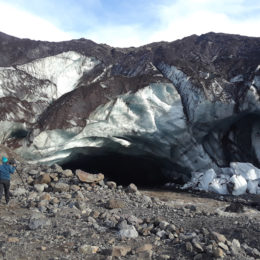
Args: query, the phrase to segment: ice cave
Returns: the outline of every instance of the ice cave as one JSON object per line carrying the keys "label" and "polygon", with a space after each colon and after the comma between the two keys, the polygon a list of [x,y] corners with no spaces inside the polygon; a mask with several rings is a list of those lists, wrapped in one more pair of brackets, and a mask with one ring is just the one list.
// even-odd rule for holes
{"label": "ice cave", "polygon": [[127,185],[131,183],[134,183],[139,186],[153,187],[160,186],[170,180],[167,177],[163,175],[162,169],[164,166],[164,162],[152,157],[146,156],[141,156],[125,155],[121,153],[111,152],[104,152],[103,154],[97,155],[93,155],[75,154],[68,162],[61,165],[64,168],[73,170],[80,169],[90,173],[103,173],[106,179],[114,181],[120,185]]}

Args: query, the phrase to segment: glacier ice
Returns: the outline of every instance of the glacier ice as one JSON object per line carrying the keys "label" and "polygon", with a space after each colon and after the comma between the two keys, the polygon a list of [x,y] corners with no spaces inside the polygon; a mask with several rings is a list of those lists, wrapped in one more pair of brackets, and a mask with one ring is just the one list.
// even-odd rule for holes
{"label": "glacier ice", "polygon": [[247,189],[247,182],[245,178],[243,176],[234,174],[230,179],[229,181],[233,184],[232,190],[233,188],[232,194],[235,195],[241,195],[245,193]]}
{"label": "glacier ice", "polygon": [[40,81],[27,74],[26,72],[12,68],[1,68],[0,73],[0,97],[16,97],[20,99],[20,100],[24,100],[28,102],[37,102],[41,101],[45,102],[45,101],[49,103],[53,101],[55,96],[57,96],[56,90],[56,86],[51,82],[46,80],[44,81]]}
{"label": "glacier ice", "polygon": [[[173,84],[169,83],[152,83],[146,87],[141,89],[134,93],[126,93],[107,103],[99,106],[96,110],[92,112],[86,122],[86,126],[79,132],[72,135],[66,133],[69,129],[61,131],[59,130],[49,130],[36,134],[30,147],[20,148],[26,158],[35,161],[43,160],[49,163],[66,161],[72,156],[75,151],[80,149],[82,153],[89,154],[88,150],[91,148],[97,148],[108,149],[111,151],[119,151],[124,154],[135,155],[153,155],[166,161],[174,167],[175,162],[178,162],[179,167],[185,167],[185,169],[205,169],[212,165],[212,161],[204,151],[203,147],[192,136],[187,126],[187,123],[180,97]],[[66,158],[60,159],[65,150],[69,154]],[[200,154],[199,158],[194,157],[195,154]]]}
{"label": "glacier ice", "polygon": [[[202,190],[212,191],[227,195],[232,185],[234,194],[241,194],[245,189],[253,193],[259,193],[257,170],[251,167],[247,174],[238,173],[232,164],[228,170],[232,173],[219,175],[219,168],[226,163],[221,142],[223,136],[234,123],[243,117],[236,115],[234,111],[254,112],[259,102],[259,97],[257,92],[258,80],[256,75],[245,96],[244,101],[238,104],[225,90],[226,85],[230,86],[244,79],[239,74],[229,81],[222,79],[211,79],[211,75],[205,74],[209,84],[208,88],[204,85],[200,88],[194,85],[193,80],[179,68],[162,63],[155,67],[151,62],[150,67],[159,72],[161,77],[169,79],[171,83],[151,83],[135,92],[129,92],[118,96],[101,105],[91,112],[83,128],[77,127],[75,121],[71,119],[71,128],[47,130],[34,129],[30,136],[31,143],[28,148],[26,143],[18,150],[25,158],[34,162],[41,161],[50,164],[57,162],[61,163],[68,161],[78,152],[87,156],[92,154],[93,150],[107,151],[139,156],[153,156],[164,161],[167,166],[166,173],[176,178],[193,172],[193,186]],[[83,75],[91,70],[100,63],[96,58],[85,56],[75,52],[68,52],[41,59],[12,68],[0,68],[1,95],[18,97],[29,102],[34,102],[32,108],[39,114],[43,109],[36,106],[38,101],[49,103],[60,96],[76,87]],[[257,120],[252,124],[252,131],[251,135],[252,147],[257,158],[260,162],[259,136],[260,124]],[[102,81],[111,71],[111,65],[107,65],[101,74],[95,76],[92,81],[105,91],[110,90],[108,83]],[[33,86],[31,82],[42,81],[41,89],[33,95]],[[23,117],[23,106],[19,104],[20,111],[18,111],[16,116]],[[12,111],[5,117],[10,120],[14,119],[15,115]],[[24,94],[21,81],[21,78],[29,92]],[[228,134],[229,141],[234,141],[234,132]],[[140,68],[130,71],[128,76],[135,75]],[[256,179],[251,177],[256,173]],[[16,85],[15,90],[10,87]],[[5,131],[10,133],[11,129]]]}
{"label": "glacier ice", "polygon": [[229,168],[222,169],[222,173],[215,174],[215,170],[211,169],[205,172],[193,172],[191,180],[182,187],[182,189],[186,189],[191,188],[200,190],[209,191],[224,195],[229,194],[236,195],[241,195],[247,192],[253,194],[260,194],[260,169],[257,168],[250,163],[232,162]]}
{"label": "glacier ice", "polygon": [[57,86],[57,96],[54,98],[58,98],[64,94],[74,89],[77,85],[79,80],[83,75],[85,73],[93,69],[96,65],[100,63],[96,58],[92,57],[87,57],[83,55],[73,51],[69,51],[57,55],[39,59],[22,65],[17,66],[18,69],[25,72],[38,79],[43,80],[48,80],[53,83]]}
{"label": "glacier ice", "polygon": [[[208,99],[202,91],[197,89],[183,72],[173,66],[161,64],[160,69],[164,75],[171,79],[172,83],[152,83],[134,93],[128,92],[98,107],[91,113],[86,121],[86,126],[79,131],[75,128],[60,130],[46,130],[39,133],[35,129],[30,147],[20,148],[20,152],[24,154],[24,157],[33,162],[42,161],[50,164],[56,162],[62,163],[68,161],[78,152],[88,156],[98,147],[102,151],[119,151],[119,153],[139,156],[148,155],[165,160],[168,167],[164,172],[175,178],[183,177],[185,173],[189,176],[190,172],[200,172],[199,178],[195,173],[193,182],[198,184],[199,189],[218,192],[222,194],[228,193],[228,184],[232,175],[222,178],[216,172],[219,168],[212,159],[216,157],[221,163],[223,150],[219,149],[222,128],[227,129],[229,125],[220,124],[221,120],[233,115],[235,102],[218,101],[214,102]],[[238,188],[235,188],[234,193],[238,192]],[[227,123],[232,125],[232,119]],[[212,129],[215,123],[217,128]],[[251,137],[256,139],[256,135]]]}

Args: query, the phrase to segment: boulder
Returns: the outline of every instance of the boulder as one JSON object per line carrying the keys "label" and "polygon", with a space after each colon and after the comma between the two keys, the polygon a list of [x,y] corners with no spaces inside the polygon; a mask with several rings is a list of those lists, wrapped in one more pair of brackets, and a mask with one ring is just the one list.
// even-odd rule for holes
{"label": "boulder", "polygon": [[50,201],[51,199],[51,195],[48,193],[44,193],[46,194],[42,194],[40,197],[40,200],[45,200]]}
{"label": "boulder", "polygon": [[126,191],[130,193],[134,193],[138,192],[138,189],[136,185],[132,183],[127,187]]}
{"label": "boulder", "polygon": [[147,252],[151,251],[153,247],[152,244],[145,244],[142,246],[137,248],[136,251],[138,253],[143,252]]}
{"label": "boulder", "polygon": [[15,243],[19,242],[19,238],[17,237],[9,237],[8,240],[9,243]]}
{"label": "boulder", "polygon": [[33,169],[34,170],[30,170],[28,173],[28,174],[33,176],[38,174],[38,171]]}
{"label": "boulder", "polygon": [[129,226],[125,228],[124,228],[119,231],[119,236],[122,238],[137,238],[138,236],[138,232],[136,230],[134,226]]}
{"label": "boulder", "polygon": [[41,175],[37,178],[36,179],[34,182],[36,184],[49,184],[51,182],[51,178],[49,174],[47,173],[45,173]]}
{"label": "boulder", "polygon": [[19,196],[27,194],[29,192],[24,188],[17,188],[19,189],[15,189],[13,192],[14,197],[15,196]]}
{"label": "boulder", "polygon": [[88,183],[96,183],[102,181],[104,179],[104,175],[100,173],[98,174],[91,174],[78,169],[77,171],[76,169],[76,174],[78,178],[81,182]]}
{"label": "boulder", "polygon": [[115,189],[117,186],[116,182],[111,181],[107,181],[109,182],[106,182],[106,185],[111,189]]}
{"label": "boulder", "polygon": [[44,191],[44,189],[48,187],[48,185],[46,184],[35,184],[34,187],[36,191],[40,193]]}
{"label": "boulder", "polygon": [[224,258],[225,255],[222,249],[218,247],[213,247],[213,255],[217,258]]}
{"label": "boulder", "polygon": [[81,188],[77,185],[71,185],[70,189],[73,191],[79,191],[80,189]]}
{"label": "boulder", "polygon": [[63,175],[68,178],[71,177],[75,176],[74,175],[72,171],[73,170],[67,169],[63,171],[62,174]]}
{"label": "boulder", "polygon": [[51,167],[54,171],[58,173],[62,173],[63,171],[62,167],[60,165],[56,164],[52,165]]}
{"label": "boulder", "polygon": [[125,205],[123,201],[122,200],[114,199],[110,199],[107,203],[107,205],[106,205],[108,209],[123,208]]}
{"label": "boulder", "polygon": [[97,253],[97,252],[99,249],[99,247],[95,246],[90,246],[92,245],[84,244],[86,245],[82,245],[79,249],[79,251],[83,254],[93,254]]}
{"label": "boulder", "polygon": [[131,251],[131,247],[127,246],[114,246],[112,250],[112,256],[115,257],[119,257],[126,256],[128,252],[129,253]]}
{"label": "boulder", "polygon": [[69,191],[70,187],[68,184],[60,182],[59,182],[57,183],[53,186],[54,193],[55,192],[65,192]]}
{"label": "boulder", "polygon": [[211,232],[211,237],[217,241],[217,242],[221,242],[225,243],[227,239],[226,238],[224,235],[217,232],[213,232],[215,231]]}

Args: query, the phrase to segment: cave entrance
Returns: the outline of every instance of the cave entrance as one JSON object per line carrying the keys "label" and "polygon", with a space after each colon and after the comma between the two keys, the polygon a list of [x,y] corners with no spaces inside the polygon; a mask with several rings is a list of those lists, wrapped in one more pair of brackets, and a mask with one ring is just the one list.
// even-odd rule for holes
{"label": "cave entrance", "polygon": [[103,155],[86,155],[80,154],[74,155],[72,159],[62,165],[63,168],[75,170],[80,169],[90,173],[103,173],[107,180],[115,181],[119,185],[127,185],[134,182],[137,186],[144,187],[157,187],[166,183],[167,179],[163,173],[163,164],[162,160],[153,157],[145,156],[137,156],[127,155],[116,153],[110,153]]}

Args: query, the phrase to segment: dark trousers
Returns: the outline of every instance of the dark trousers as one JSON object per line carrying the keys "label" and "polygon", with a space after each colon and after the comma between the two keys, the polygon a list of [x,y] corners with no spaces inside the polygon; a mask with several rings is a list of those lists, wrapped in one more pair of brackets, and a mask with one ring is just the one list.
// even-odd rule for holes
{"label": "dark trousers", "polygon": [[7,204],[9,201],[9,192],[10,184],[10,180],[6,180],[0,179],[0,202],[2,198],[3,191],[4,189],[6,202]]}

